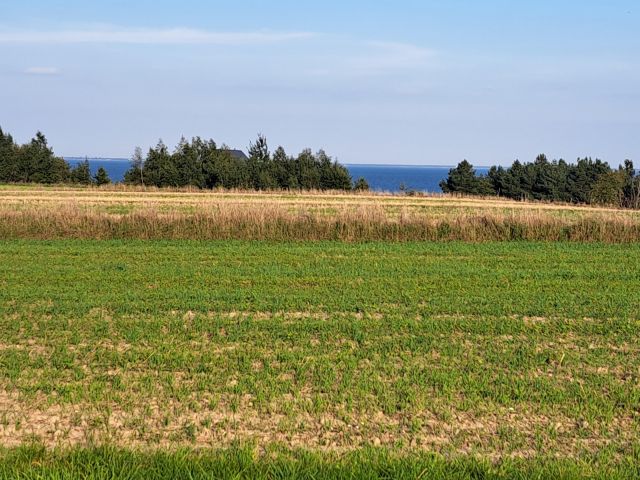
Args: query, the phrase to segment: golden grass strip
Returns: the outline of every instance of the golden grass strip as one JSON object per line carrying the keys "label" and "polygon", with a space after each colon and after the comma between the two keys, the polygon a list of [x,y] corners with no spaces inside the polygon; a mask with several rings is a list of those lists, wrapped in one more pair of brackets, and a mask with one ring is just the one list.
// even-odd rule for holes
{"label": "golden grass strip", "polygon": [[374,192],[349,193],[328,191],[273,191],[263,192],[239,190],[212,190],[159,188],[142,188],[119,185],[96,188],[66,187],[22,186],[9,185],[0,187],[0,203],[35,202],[61,203],[70,201],[100,203],[124,202],[139,204],[153,203],[198,205],[210,203],[233,202],[260,203],[277,203],[301,205],[305,204],[312,205],[320,203],[334,205],[368,205],[372,204],[393,207],[417,207],[421,208],[446,207],[489,209],[568,211],[583,213],[592,212],[607,212],[632,216],[640,216],[640,212],[611,207],[542,202],[519,202],[504,198],[431,194],[422,194],[414,196]]}
{"label": "golden grass strip", "polygon": [[526,240],[531,241],[560,241],[628,243],[640,241],[640,219],[634,216],[604,212],[586,212],[573,216],[560,216],[541,210],[513,210],[508,212],[475,210],[436,215],[429,211],[406,209],[394,212],[375,204],[353,206],[347,205],[329,210],[323,209],[298,208],[291,204],[226,202],[197,205],[192,211],[168,210],[153,204],[140,206],[128,213],[113,213],[97,209],[94,205],[69,201],[52,204],[32,202],[23,204],[20,208],[5,202],[0,207],[0,239],[160,239],[308,241],[333,240],[354,242],[365,241],[468,241],[473,242]]}

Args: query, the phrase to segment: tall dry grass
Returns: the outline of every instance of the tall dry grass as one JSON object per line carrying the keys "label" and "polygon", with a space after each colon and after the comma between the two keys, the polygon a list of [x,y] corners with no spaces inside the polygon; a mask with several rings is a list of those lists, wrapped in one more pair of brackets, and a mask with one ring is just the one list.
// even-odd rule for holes
{"label": "tall dry grass", "polygon": [[392,215],[379,205],[347,206],[328,213],[265,202],[261,205],[228,202],[203,206],[191,212],[164,209],[151,205],[123,214],[104,212],[90,205],[69,202],[53,204],[24,204],[19,208],[0,206],[0,239],[148,239],[245,240],[300,241],[335,240],[352,242],[369,241],[450,241],[457,240],[474,242],[531,240],[536,241],[559,241],[628,243],[640,241],[640,220],[636,217],[600,212],[585,213],[574,217],[563,217],[543,211],[529,210],[516,210],[508,212],[474,210],[468,213],[435,216],[427,212],[408,210]]}

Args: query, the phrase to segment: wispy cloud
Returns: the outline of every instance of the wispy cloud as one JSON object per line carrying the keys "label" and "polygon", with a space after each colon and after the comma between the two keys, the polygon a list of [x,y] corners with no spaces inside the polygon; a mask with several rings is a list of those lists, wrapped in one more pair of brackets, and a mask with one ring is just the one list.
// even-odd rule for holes
{"label": "wispy cloud", "polygon": [[401,69],[421,67],[429,60],[435,56],[435,51],[412,44],[392,42],[382,42],[376,41],[365,43],[370,50],[368,54],[354,60],[353,67],[365,73],[377,73]]}
{"label": "wispy cloud", "polygon": [[84,44],[88,43],[117,44],[134,44],[157,45],[180,44],[240,45],[254,45],[276,43],[298,40],[313,37],[314,33],[306,32],[271,32],[265,31],[243,32],[221,32],[184,28],[160,29],[127,29],[115,27],[105,28],[70,30],[36,31],[0,31],[0,44]]}
{"label": "wispy cloud", "polygon": [[399,73],[406,74],[407,71],[423,69],[433,65],[435,60],[438,55],[436,51],[416,45],[406,43],[374,41],[360,42],[343,42],[341,52],[336,54],[337,49],[330,55],[326,57],[324,64],[310,68],[306,71],[310,76],[369,77]]}
{"label": "wispy cloud", "polygon": [[34,66],[35,67],[30,67],[24,70],[24,73],[30,75],[57,75],[61,72],[58,68],[54,67],[50,67]]}

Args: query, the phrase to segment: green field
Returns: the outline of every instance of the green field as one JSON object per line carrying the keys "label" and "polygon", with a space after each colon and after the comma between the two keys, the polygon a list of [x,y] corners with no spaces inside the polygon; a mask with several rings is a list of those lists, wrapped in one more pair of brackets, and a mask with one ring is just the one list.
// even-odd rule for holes
{"label": "green field", "polygon": [[[319,471],[355,477],[380,475],[431,478],[424,472],[449,476],[536,476],[638,475],[640,424],[640,245],[508,242],[500,243],[305,243],[158,241],[0,241],[0,442],[5,448],[2,475],[55,472],[79,475],[83,454],[97,461],[96,473],[123,466],[147,474],[176,467],[186,479],[219,469],[229,475],[320,478]],[[31,444],[58,450],[54,457],[44,453]]]}

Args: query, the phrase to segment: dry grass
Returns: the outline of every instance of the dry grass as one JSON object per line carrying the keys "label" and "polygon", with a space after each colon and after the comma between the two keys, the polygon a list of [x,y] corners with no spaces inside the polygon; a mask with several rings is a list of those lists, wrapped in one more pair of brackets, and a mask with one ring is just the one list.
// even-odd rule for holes
{"label": "dry grass", "polygon": [[387,195],[314,192],[296,193],[216,192],[130,189],[121,186],[107,189],[36,188],[0,188],[0,238],[51,239],[71,238],[90,239],[191,239],[215,240],[238,239],[282,240],[401,241],[442,240],[487,241],[532,240],[539,241],[587,241],[617,243],[628,243],[640,240],[640,216],[638,212],[604,208],[519,202],[497,199],[457,198],[445,196],[411,197]]}
{"label": "dry grass", "polygon": [[[263,445],[278,444],[291,448],[305,448],[315,451],[348,452],[371,445],[392,448],[400,442],[413,451],[460,455],[472,452],[482,452],[484,457],[495,461],[507,458],[536,456],[536,441],[543,437],[546,449],[568,458],[578,458],[587,452],[593,454],[609,445],[614,437],[618,444],[633,444],[637,432],[631,419],[617,418],[586,427],[573,419],[559,414],[541,414],[501,407],[490,412],[474,412],[452,409],[438,416],[427,410],[415,414],[353,413],[340,408],[320,415],[304,411],[312,403],[309,398],[286,395],[276,403],[290,404],[291,413],[265,413],[253,407],[251,395],[244,396],[236,407],[233,398],[190,400],[193,409],[185,410],[180,402],[147,398],[124,409],[117,405],[101,404],[49,405],[45,398],[35,407],[33,398],[27,403],[0,390],[0,409],[4,412],[3,421],[5,425],[0,428],[0,444],[4,447],[19,447],[34,439],[49,448],[107,445],[140,449],[157,448],[170,449],[194,447],[207,448],[223,448],[257,441]],[[217,407],[211,409],[212,400]]]}

